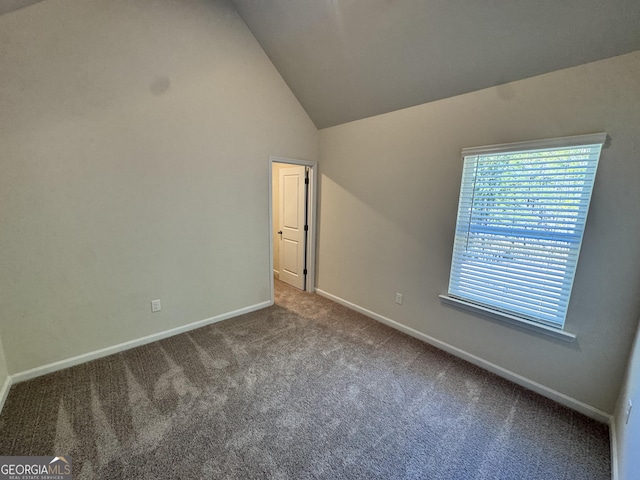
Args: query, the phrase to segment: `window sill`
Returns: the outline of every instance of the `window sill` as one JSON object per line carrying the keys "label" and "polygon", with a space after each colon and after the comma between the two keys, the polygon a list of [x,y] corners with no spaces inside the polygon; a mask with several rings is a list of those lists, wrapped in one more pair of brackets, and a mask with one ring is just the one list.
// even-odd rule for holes
{"label": "window sill", "polygon": [[475,312],[506,323],[514,325],[545,335],[568,342],[573,342],[577,337],[576,335],[562,330],[527,320],[522,318],[485,307],[456,298],[441,294],[439,297],[444,303],[457,307]]}

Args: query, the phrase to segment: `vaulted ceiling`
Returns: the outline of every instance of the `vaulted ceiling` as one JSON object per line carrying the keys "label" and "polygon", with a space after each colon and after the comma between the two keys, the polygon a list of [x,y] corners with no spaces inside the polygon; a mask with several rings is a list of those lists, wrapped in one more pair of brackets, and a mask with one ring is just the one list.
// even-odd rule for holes
{"label": "vaulted ceiling", "polygon": [[[231,0],[238,11],[317,127],[322,128],[448,97],[609,57],[640,50],[640,0]],[[0,14],[6,13],[43,0],[0,0]]]}
{"label": "vaulted ceiling", "polygon": [[636,0],[232,0],[236,8],[316,125],[321,128],[460,94],[633,51],[640,49],[640,1]]}

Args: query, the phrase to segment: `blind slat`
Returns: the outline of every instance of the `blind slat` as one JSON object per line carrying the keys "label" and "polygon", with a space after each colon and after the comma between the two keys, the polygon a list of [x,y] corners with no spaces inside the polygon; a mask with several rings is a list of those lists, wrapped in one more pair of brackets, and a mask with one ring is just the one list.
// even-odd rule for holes
{"label": "blind slat", "polygon": [[[498,282],[492,282],[492,284],[515,297],[529,295],[534,299],[540,299],[547,296],[550,296],[554,298],[560,298],[564,291],[560,288],[556,288],[552,290],[549,288],[532,288],[528,285],[524,285],[511,282],[507,283],[503,281]],[[474,276],[465,278],[465,284],[474,289],[478,289],[491,288],[485,280],[481,277],[472,277]]]}

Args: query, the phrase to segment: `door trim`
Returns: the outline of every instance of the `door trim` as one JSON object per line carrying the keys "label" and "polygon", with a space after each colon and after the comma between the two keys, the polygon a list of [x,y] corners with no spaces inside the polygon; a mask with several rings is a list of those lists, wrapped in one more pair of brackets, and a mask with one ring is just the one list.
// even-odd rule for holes
{"label": "door trim", "polygon": [[273,189],[272,185],[273,179],[272,167],[273,163],[281,163],[295,165],[299,165],[309,167],[308,218],[308,226],[306,252],[307,273],[305,285],[305,291],[313,293],[315,289],[316,256],[317,198],[317,162],[276,156],[270,155],[268,163],[268,205],[269,260],[269,282],[270,286],[271,302],[274,303],[274,290],[273,229]]}

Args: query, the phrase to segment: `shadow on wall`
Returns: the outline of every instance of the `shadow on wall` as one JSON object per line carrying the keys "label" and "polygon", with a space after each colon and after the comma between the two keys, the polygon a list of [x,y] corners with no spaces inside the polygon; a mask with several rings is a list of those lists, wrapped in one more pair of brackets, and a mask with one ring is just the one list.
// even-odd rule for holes
{"label": "shadow on wall", "polygon": [[[354,153],[352,139],[358,136],[358,132],[350,132],[350,125],[341,126],[345,130],[329,129],[320,132],[325,141],[321,143],[321,193],[326,198],[337,187],[361,201],[395,227],[422,241],[429,241],[434,233],[439,238],[444,234],[449,243],[453,240],[462,166],[460,151],[454,143],[445,147],[445,151],[433,152],[431,145],[449,134],[456,129],[452,122],[451,126],[441,124],[437,132],[426,133],[415,129],[416,122],[394,122],[392,118],[385,122],[368,118],[367,139],[358,144],[358,150]],[[430,214],[422,215],[428,209]],[[347,138],[346,145],[341,142]]]}

